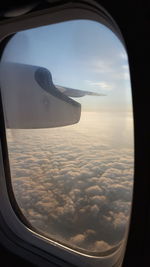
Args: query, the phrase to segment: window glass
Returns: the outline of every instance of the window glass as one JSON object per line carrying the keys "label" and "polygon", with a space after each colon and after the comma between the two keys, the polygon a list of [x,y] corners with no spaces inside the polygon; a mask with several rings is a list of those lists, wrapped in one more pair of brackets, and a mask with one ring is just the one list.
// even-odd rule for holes
{"label": "window glass", "polygon": [[122,44],[112,31],[100,23],[88,20],[75,20],[19,32],[12,37],[5,48],[0,65],[0,79],[4,109],[12,185],[15,197],[21,211],[32,226],[39,232],[53,240],[80,251],[90,254],[104,252],[113,248],[123,240],[128,226],[132,197],[133,175],[134,164],[133,159],[133,122],[131,90],[127,54]]}

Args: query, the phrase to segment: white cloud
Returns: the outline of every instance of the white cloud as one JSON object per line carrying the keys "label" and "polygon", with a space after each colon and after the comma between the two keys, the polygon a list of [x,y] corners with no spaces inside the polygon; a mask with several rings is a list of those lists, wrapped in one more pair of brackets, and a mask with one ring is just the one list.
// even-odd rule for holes
{"label": "white cloud", "polygon": [[108,250],[112,247],[106,242],[104,241],[96,241],[94,245],[94,251],[99,251],[103,252]]}
{"label": "white cloud", "polygon": [[[77,127],[65,127],[57,129],[29,130],[25,130],[16,131],[16,135],[10,136],[8,139],[10,149],[11,167],[13,187],[17,201],[24,214],[33,226],[56,239],[61,240],[77,247],[91,251],[98,252],[107,250],[122,239],[128,219],[132,192],[132,182],[133,168],[132,149],[120,148],[115,147],[114,143],[106,142],[106,138],[109,142],[110,135],[103,130],[104,124],[98,129],[97,125],[92,124],[89,126],[85,125],[85,130],[81,124],[81,130]],[[93,136],[91,136],[91,129]]]}
{"label": "white cloud", "polygon": [[111,61],[109,61],[105,59],[105,60],[100,59],[102,60],[97,60],[90,62],[91,71],[95,72],[96,73],[104,74],[108,73],[107,74],[112,72],[113,70],[113,66],[114,62],[110,60]]}
{"label": "white cloud", "polygon": [[81,243],[85,240],[85,236],[83,234],[79,234],[75,236],[70,239],[71,244],[73,241],[73,244],[77,245],[81,245]]}
{"label": "white cloud", "polygon": [[93,186],[87,188],[85,191],[87,194],[88,195],[98,195],[102,193],[102,189],[97,185],[93,185]]}
{"label": "white cloud", "polygon": [[94,195],[96,196],[93,196],[90,200],[91,204],[97,204],[100,208],[101,206],[101,205],[106,203],[106,196]]}
{"label": "white cloud", "polygon": [[86,80],[85,82],[87,83],[95,89],[97,89],[108,90],[108,91],[113,89],[113,85],[111,82],[111,84],[105,81],[99,81],[95,82],[95,81]]}
{"label": "white cloud", "polygon": [[122,212],[118,212],[120,213],[114,213],[113,216],[114,217],[113,224],[115,228],[120,228],[124,229],[126,225],[128,217]]}

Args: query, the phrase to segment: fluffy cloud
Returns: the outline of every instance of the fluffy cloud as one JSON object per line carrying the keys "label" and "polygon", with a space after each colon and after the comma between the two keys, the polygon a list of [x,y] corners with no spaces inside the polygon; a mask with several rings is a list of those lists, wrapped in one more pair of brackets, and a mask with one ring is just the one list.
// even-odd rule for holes
{"label": "fluffy cloud", "polygon": [[70,241],[72,243],[75,245],[79,245],[78,246],[80,245],[80,247],[85,240],[85,238],[84,234],[77,234],[77,235],[71,238]]}
{"label": "fluffy cloud", "polygon": [[[87,119],[78,124],[73,126],[51,129],[25,130],[7,130],[7,134],[12,178],[12,183],[16,199],[23,213],[32,225],[49,237],[74,247],[93,252],[98,252],[105,251],[111,248],[122,240],[124,236],[130,211],[132,193],[133,173],[133,148],[123,139],[122,146],[118,146],[116,140],[116,136],[112,134],[111,128],[109,128],[109,120],[99,122],[99,118],[97,124],[89,124]],[[97,121],[92,117],[90,121]],[[94,113],[90,115],[95,117]]]}
{"label": "fluffy cloud", "polygon": [[96,196],[94,195],[98,195],[102,193],[102,190],[98,185],[94,185],[89,187],[84,191],[86,192],[88,196],[92,195]]}
{"label": "fluffy cloud", "polygon": [[101,252],[109,250],[111,247],[109,244],[104,241],[96,241],[94,244],[94,251],[101,251]]}

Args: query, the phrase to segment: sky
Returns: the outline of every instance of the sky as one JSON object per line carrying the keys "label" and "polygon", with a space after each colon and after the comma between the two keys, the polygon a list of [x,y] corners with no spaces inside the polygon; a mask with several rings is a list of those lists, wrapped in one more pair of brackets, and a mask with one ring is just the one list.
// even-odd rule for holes
{"label": "sky", "polygon": [[133,175],[134,169],[133,124],[132,111],[131,90],[127,56],[124,47],[115,34],[103,25],[96,22],[85,20],[76,20],[42,27],[17,33],[10,41],[5,49],[2,60],[46,67],[52,74],[54,83],[63,86],[106,94],[102,97],[87,96],[76,99],[81,105],[81,118],[78,124],[63,127],[44,129],[7,129],[7,138],[11,173],[13,190],[20,209],[30,223],[40,232],[50,238],[75,249],[86,252],[87,254],[104,252],[116,246],[124,239],[129,220],[132,197]]}
{"label": "sky", "polygon": [[105,26],[97,22],[86,20],[74,20],[37,28],[20,32],[15,35],[8,44],[3,55],[3,60],[17,62],[46,67],[52,74],[54,83],[59,85],[82,90],[88,90],[101,93],[106,94],[106,97],[92,97],[87,96],[79,100],[86,110],[100,110],[106,111],[111,110],[128,111],[132,111],[131,89],[128,62],[126,51],[121,42],[115,34]]}

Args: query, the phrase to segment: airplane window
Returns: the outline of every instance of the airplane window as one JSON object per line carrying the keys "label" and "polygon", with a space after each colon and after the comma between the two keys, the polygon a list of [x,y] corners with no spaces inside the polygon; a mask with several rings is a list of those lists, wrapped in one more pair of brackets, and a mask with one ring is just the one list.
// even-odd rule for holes
{"label": "airplane window", "polygon": [[132,199],[133,177],[134,164],[133,159],[134,148],[133,143],[133,119],[131,90],[127,54],[121,42],[112,31],[105,26],[97,22],[88,20],[74,20],[18,32],[10,39],[5,48],[0,65],[0,80],[5,118],[12,186],[15,197],[21,212],[36,231],[56,242],[91,255],[106,252],[116,247],[124,240],[129,220]]}

